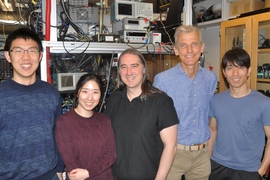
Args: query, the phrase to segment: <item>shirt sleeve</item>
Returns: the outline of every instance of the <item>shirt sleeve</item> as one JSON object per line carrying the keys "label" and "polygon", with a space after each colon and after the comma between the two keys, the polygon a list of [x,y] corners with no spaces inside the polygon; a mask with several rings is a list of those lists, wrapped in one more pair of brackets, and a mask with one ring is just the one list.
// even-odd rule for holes
{"label": "shirt sleeve", "polygon": [[210,101],[209,111],[208,116],[210,117],[214,117],[214,108],[213,104],[214,100],[213,101],[215,94]]}
{"label": "shirt sleeve", "polygon": [[212,81],[211,85],[212,89],[210,90],[212,90],[212,94],[214,94],[217,88],[217,84],[218,80],[217,82],[217,77],[213,72],[213,77],[211,83]]}
{"label": "shirt sleeve", "polygon": [[61,117],[60,116],[56,123],[56,133],[55,131],[56,137],[56,143],[59,151],[66,167],[67,172],[69,172],[74,169],[80,167],[78,163],[80,163],[73,160],[77,159],[76,156],[76,155],[74,152],[72,141],[73,141],[72,135],[69,127],[68,121],[66,121]]}
{"label": "shirt sleeve", "polygon": [[264,126],[270,126],[270,101],[268,97],[266,97],[264,101],[265,101],[263,110],[262,111],[262,122]]}
{"label": "shirt sleeve", "polygon": [[[56,129],[55,126],[53,132],[54,134],[54,141],[56,152],[57,157],[58,161],[56,169],[57,172],[63,172],[65,167],[64,168],[64,163],[60,154],[58,148],[56,144],[55,135],[55,129]],[[56,127],[56,121],[61,114],[62,109],[61,100],[60,94],[59,93],[59,98],[56,111],[55,114],[55,125]]]}
{"label": "shirt sleeve", "polygon": [[158,108],[158,127],[160,131],[165,128],[172,126],[179,123],[178,117],[176,112],[172,98],[171,98],[165,94],[161,96],[163,96],[163,100],[159,103]]}

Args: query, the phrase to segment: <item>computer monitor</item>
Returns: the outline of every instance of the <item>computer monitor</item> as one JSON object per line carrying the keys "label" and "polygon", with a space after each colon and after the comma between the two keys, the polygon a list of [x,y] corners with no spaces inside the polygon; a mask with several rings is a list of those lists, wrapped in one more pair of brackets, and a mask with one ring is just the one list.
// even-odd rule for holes
{"label": "computer monitor", "polygon": [[153,13],[160,13],[160,0],[141,0],[141,2],[152,3],[153,5]]}

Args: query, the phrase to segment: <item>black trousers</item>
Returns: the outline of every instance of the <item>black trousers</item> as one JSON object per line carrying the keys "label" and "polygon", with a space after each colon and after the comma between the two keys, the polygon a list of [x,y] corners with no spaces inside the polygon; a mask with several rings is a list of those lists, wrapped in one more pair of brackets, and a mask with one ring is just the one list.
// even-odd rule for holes
{"label": "black trousers", "polygon": [[224,166],[219,164],[212,160],[211,161],[211,173],[209,177],[209,180],[262,180],[262,178],[258,172],[250,172],[239,170],[235,170]]}

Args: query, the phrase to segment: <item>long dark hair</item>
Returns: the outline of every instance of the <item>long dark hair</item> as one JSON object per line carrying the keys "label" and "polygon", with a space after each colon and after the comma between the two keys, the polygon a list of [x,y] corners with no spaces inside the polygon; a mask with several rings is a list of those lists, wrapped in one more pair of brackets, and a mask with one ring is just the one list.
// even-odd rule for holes
{"label": "long dark hair", "polygon": [[120,90],[122,90],[127,87],[126,86],[122,80],[120,76],[119,69],[120,71],[120,66],[122,57],[126,54],[131,54],[137,56],[140,62],[143,66],[145,70],[145,72],[143,75],[142,85],[141,86],[142,92],[140,97],[141,101],[142,101],[146,100],[148,95],[155,93],[163,93],[162,91],[152,86],[152,84],[148,79],[148,69],[146,61],[144,57],[137,49],[131,48],[130,49],[126,49],[126,50],[122,52],[119,58],[118,67],[118,86]]}
{"label": "long dark hair", "polygon": [[76,85],[76,88],[74,93],[73,108],[76,108],[78,104],[78,96],[82,87],[89,81],[91,80],[95,81],[98,85],[101,92],[100,102],[102,99],[104,91],[103,93],[103,91],[102,82],[99,76],[94,74],[86,74],[82,76],[81,76]]}

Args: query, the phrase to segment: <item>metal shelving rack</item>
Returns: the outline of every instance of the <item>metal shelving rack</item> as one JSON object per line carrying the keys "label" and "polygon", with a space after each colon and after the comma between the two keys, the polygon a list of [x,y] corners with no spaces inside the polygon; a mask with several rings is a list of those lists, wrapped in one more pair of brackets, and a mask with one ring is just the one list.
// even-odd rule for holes
{"label": "metal shelving rack", "polygon": [[47,81],[47,65],[46,58],[47,60],[46,53],[46,48],[49,47],[50,49],[50,53],[78,53],[76,54],[83,53],[108,54],[116,54],[119,56],[121,52],[128,48],[132,47],[137,49],[143,54],[170,54],[161,46],[157,44],[154,45],[150,44],[145,45],[143,44],[137,44],[115,43],[93,42],[83,42],[59,41],[44,41],[43,44],[44,50],[43,57],[41,63],[41,79],[45,81]]}

